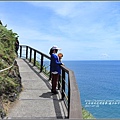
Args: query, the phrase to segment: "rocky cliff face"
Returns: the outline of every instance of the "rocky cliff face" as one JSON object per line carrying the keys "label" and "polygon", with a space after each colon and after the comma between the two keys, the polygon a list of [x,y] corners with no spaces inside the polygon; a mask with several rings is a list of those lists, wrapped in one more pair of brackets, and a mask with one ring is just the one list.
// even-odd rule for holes
{"label": "rocky cliff face", "polygon": [[16,33],[12,33],[14,32],[11,30],[9,30],[4,26],[0,24],[0,114],[2,118],[6,115],[10,103],[15,101],[17,97],[21,91],[22,90],[21,79],[19,71],[19,67],[16,62],[15,59],[17,56],[15,52],[15,45],[16,37],[18,37]]}

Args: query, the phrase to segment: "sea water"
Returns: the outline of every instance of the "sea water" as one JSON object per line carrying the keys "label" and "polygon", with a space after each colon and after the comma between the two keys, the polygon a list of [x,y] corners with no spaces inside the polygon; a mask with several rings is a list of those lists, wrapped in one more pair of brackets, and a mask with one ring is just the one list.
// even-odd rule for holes
{"label": "sea water", "polygon": [[113,60],[115,61],[63,61],[66,67],[69,68],[74,71],[74,72],[78,86],[80,93],[81,102],[83,107],[87,110],[96,118],[120,118],[120,77],[120,61],[119,61]]}

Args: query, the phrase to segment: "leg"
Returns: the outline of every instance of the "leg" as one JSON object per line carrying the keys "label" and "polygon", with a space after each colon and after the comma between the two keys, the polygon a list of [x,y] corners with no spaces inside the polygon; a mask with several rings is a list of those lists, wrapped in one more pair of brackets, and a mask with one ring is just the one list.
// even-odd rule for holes
{"label": "leg", "polygon": [[53,93],[56,94],[58,93],[56,90],[58,79],[58,74],[55,74],[54,77],[53,89]]}
{"label": "leg", "polygon": [[52,82],[52,88],[51,92],[55,91],[55,74],[52,74],[52,79],[51,84]]}
{"label": "leg", "polygon": [[54,74],[50,74],[52,75],[52,80],[51,81],[52,87],[51,92],[53,92],[54,86],[53,88],[54,84]]}
{"label": "leg", "polygon": [[56,90],[57,83],[58,79],[58,74],[52,74],[52,88],[51,92],[56,93],[57,93]]}
{"label": "leg", "polygon": [[56,90],[57,84],[59,75],[57,74],[55,74],[55,92]]}

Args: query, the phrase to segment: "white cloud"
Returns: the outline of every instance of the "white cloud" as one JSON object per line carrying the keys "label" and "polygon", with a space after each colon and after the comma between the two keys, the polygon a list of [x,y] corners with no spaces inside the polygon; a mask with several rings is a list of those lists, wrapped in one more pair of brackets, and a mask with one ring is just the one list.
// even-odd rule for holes
{"label": "white cloud", "polygon": [[111,57],[107,54],[107,53],[103,53],[99,56],[103,59],[107,59]]}
{"label": "white cloud", "polygon": [[27,2],[35,6],[40,7],[47,7],[54,11],[54,13],[56,13],[58,15],[66,17],[72,17],[77,16],[80,11],[79,12],[80,8],[79,3],[81,2],[76,2],[70,1],[72,2],[68,1],[70,2],[66,1],[61,2],[57,1],[52,1],[50,2]]}
{"label": "white cloud", "polygon": [[21,39],[25,40],[22,42],[25,42],[27,40],[32,40],[45,41],[50,41],[51,42],[64,40],[64,38],[63,37],[55,36],[45,33],[42,33],[42,31],[34,30],[27,28],[23,28],[18,30],[17,30],[21,38]]}

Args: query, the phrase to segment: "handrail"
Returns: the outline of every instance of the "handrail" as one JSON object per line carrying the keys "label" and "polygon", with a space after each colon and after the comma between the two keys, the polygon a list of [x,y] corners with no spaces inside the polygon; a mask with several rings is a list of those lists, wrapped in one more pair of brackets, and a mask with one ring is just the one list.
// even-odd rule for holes
{"label": "handrail", "polygon": [[[64,100],[66,95],[64,94],[65,88],[66,90],[65,85],[65,81],[63,80],[66,80],[66,73],[68,76],[68,87],[67,85],[68,92],[67,97],[68,95],[68,102],[67,100],[68,105],[67,110],[68,108],[68,119],[82,119],[82,108],[80,99],[80,95],[76,81],[74,74],[74,72],[66,67],[67,66],[61,65],[61,69],[62,73],[60,78],[59,81],[61,84],[61,86],[58,84],[59,87],[58,87],[61,91],[60,90],[62,97],[63,101]],[[28,58],[30,63],[33,59],[34,60],[33,63],[34,67],[36,64],[36,55],[37,53],[41,55],[40,68],[40,72],[43,72],[43,66],[44,58],[46,58],[50,61],[51,58],[47,55],[31,47],[24,45],[20,45],[20,57],[25,57],[27,60]],[[22,49],[23,47],[26,48],[25,53],[26,56],[22,56]],[[51,73],[49,77],[50,79],[51,77]],[[33,54],[32,56],[32,52],[34,52]]]}
{"label": "handrail", "polygon": [[69,84],[68,82],[69,86],[68,84],[69,88],[69,96],[71,97],[68,97],[69,105],[69,118],[74,118],[72,119],[77,118],[82,118],[82,108],[81,104],[79,91],[78,88],[74,74],[74,72],[66,67],[62,65],[61,67],[62,69],[63,70],[68,73],[69,77],[68,80],[69,78]]}
{"label": "handrail", "polygon": [[0,70],[0,73],[7,70],[12,68],[15,62],[15,59],[13,63],[10,67]]}

